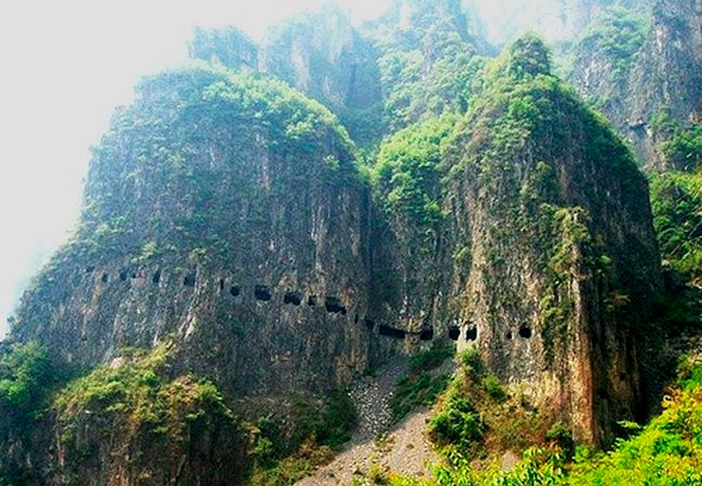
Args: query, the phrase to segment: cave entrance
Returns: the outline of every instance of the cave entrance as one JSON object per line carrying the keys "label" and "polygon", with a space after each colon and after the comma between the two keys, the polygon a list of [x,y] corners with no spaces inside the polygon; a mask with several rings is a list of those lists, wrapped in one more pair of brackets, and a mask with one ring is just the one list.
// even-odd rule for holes
{"label": "cave entrance", "polygon": [[317,305],[317,296],[315,295],[311,295],[308,297],[307,304],[308,306],[312,307]]}
{"label": "cave entrance", "polygon": [[460,329],[456,327],[451,327],[453,328],[449,328],[449,332],[448,334],[450,339],[456,341],[459,339],[460,335]]}
{"label": "cave entrance", "polygon": [[328,313],[340,313],[344,316],[347,312],[345,306],[341,303],[340,298],[327,296],[325,299],[325,307]]}
{"label": "cave entrance", "polygon": [[467,330],[466,336],[466,340],[471,341],[476,341],[477,339],[477,333],[478,335],[477,327],[472,327]]}
{"label": "cave entrance", "polygon": [[229,291],[231,295],[231,296],[236,297],[240,295],[241,291],[240,287],[236,285],[234,285],[230,287]]}
{"label": "cave entrance", "polygon": [[106,273],[104,273],[101,278],[102,283],[107,283],[109,279],[109,275]]}
{"label": "cave entrance", "polygon": [[433,340],[434,334],[434,333],[433,329],[426,329],[428,330],[423,330],[420,334],[420,340],[423,341],[429,341]]}
{"label": "cave entrance", "polygon": [[381,325],[379,328],[379,335],[389,337],[395,339],[405,339],[406,335],[406,331],[390,327],[391,326]]}
{"label": "cave entrance", "polygon": [[256,299],[262,301],[270,301],[272,297],[272,293],[269,287],[265,285],[256,285],[254,290],[254,294]]}
{"label": "cave entrance", "polygon": [[375,327],[375,322],[371,319],[366,317],[364,320],[366,326],[371,332]]}
{"label": "cave entrance", "polygon": [[302,295],[298,292],[286,292],[284,296],[284,304],[290,304],[295,306],[299,306],[301,304],[302,300]]}
{"label": "cave entrance", "polygon": [[524,325],[520,327],[519,332],[519,336],[525,339],[530,339],[532,336],[532,330],[529,326]]}
{"label": "cave entrance", "polygon": [[120,280],[123,281],[127,281],[129,274],[129,273],[128,269],[121,269],[119,275]]}
{"label": "cave entrance", "polygon": [[152,278],[152,283],[155,284],[159,284],[161,279],[161,274],[160,270],[159,270],[155,272]]}
{"label": "cave entrance", "polygon": [[196,281],[196,275],[195,273],[191,273],[187,275],[186,276],[183,281],[183,285],[187,287],[195,287]]}

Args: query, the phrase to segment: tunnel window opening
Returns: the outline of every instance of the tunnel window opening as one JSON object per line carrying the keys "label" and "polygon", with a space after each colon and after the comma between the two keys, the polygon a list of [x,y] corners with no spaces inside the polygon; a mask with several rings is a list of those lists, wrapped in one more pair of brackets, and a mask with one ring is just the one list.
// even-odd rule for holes
{"label": "tunnel window opening", "polygon": [[354,317],[354,324],[358,324],[359,318],[359,316],[357,312]]}
{"label": "tunnel window opening", "polygon": [[519,336],[525,339],[530,339],[532,336],[532,331],[530,327],[526,326],[521,326],[519,330]]}
{"label": "tunnel window opening", "polygon": [[434,334],[434,333],[433,329],[426,329],[428,330],[423,330],[420,334],[420,340],[423,341],[429,341],[433,340]]}
{"label": "tunnel window opening", "polygon": [[224,279],[220,279],[219,282],[219,287],[220,291],[223,291],[225,287],[225,283]]}
{"label": "tunnel window opening", "polygon": [[196,277],[195,273],[190,273],[184,278],[183,285],[187,287],[195,287],[196,281]]}
{"label": "tunnel window opening", "polygon": [[231,296],[236,297],[240,295],[241,291],[240,287],[236,285],[234,285],[230,287],[229,291],[231,295]]}
{"label": "tunnel window opening", "polygon": [[90,265],[92,266],[88,266],[85,268],[85,272],[89,274],[90,273],[91,273],[95,270],[95,266],[94,266]]}
{"label": "tunnel window opening", "polygon": [[295,306],[299,306],[300,305],[302,301],[302,297],[300,293],[296,292],[287,292],[284,296],[284,304],[291,304]]}
{"label": "tunnel window opening", "polygon": [[272,293],[268,286],[264,285],[256,285],[254,290],[254,294],[256,299],[262,301],[270,301],[272,297]]}
{"label": "tunnel window opening", "polygon": [[398,329],[383,325],[379,326],[379,335],[389,337],[396,339],[405,339],[406,335],[406,331]]}
{"label": "tunnel window opening", "polygon": [[477,339],[477,329],[476,327],[472,327],[467,330],[466,336],[466,340],[471,341],[476,341]]}
{"label": "tunnel window opening", "polygon": [[449,331],[449,338],[452,340],[456,341],[459,339],[460,335],[460,329],[458,328],[450,328]]}
{"label": "tunnel window opening", "polygon": [[372,331],[373,330],[375,326],[375,322],[371,319],[369,318],[365,318],[364,320],[367,328]]}
{"label": "tunnel window opening", "polygon": [[103,283],[107,283],[109,278],[109,275],[106,273],[104,273],[101,278],[101,280]]}
{"label": "tunnel window opening", "polygon": [[346,309],[341,302],[339,298],[335,297],[331,297],[327,296],[325,299],[325,307],[328,313],[341,313],[342,315],[346,315]]}
{"label": "tunnel window opening", "polygon": [[307,302],[308,306],[312,307],[317,305],[317,296],[315,295],[310,295]]}
{"label": "tunnel window opening", "polygon": [[119,277],[121,281],[127,281],[128,277],[128,270],[124,269],[123,268],[120,272]]}
{"label": "tunnel window opening", "polygon": [[161,279],[161,274],[160,270],[159,270],[155,272],[152,278],[152,283],[155,284],[159,284]]}

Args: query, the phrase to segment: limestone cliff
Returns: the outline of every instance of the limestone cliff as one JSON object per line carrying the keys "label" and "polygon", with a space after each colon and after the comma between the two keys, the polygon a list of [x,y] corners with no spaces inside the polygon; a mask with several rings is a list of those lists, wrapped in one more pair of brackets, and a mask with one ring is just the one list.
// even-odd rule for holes
{"label": "limestone cliff", "polygon": [[[485,89],[462,120],[453,120],[454,131],[446,131],[446,119],[402,135],[380,152],[391,160],[381,168],[382,197],[388,207],[390,241],[373,262],[383,268],[383,292],[376,292],[371,309],[381,312],[383,322],[397,322],[395,326],[457,340],[459,348],[478,346],[490,369],[507,382],[526,389],[550,417],[567,421],[580,441],[600,442],[611,437],[618,417],[640,417],[643,392],[637,342],[645,336],[650,322],[652,301],[660,285],[658,251],[652,229],[647,184],[631,156],[604,122],[591,112],[549,72],[548,54],[538,40],[527,38],[516,43],[496,66],[490,67]],[[402,182],[411,175],[415,185]],[[413,141],[403,146],[402,137]]]}
{"label": "limestone cliff", "polygon": [[666,122],[672,122],[685,128],[698,121],[702,102],[702,59],[699,54],[702,50],[702,3],[693,1],[660,0],[654,3],[650,15],[641,6],[628,10],[611,10],[596,19],[573,49],[574,65],[569,78],[584,95],[606,113],[615,125],[621,135],[631,142],[640,160],[651,170],[658,171],[669,168],[658,150],[659,144],[672,136]]}
{"label": "limestone cliff", "polygon": [[86,186],[85,207],[75,238],[56,255],[24,297],[12,335],[23,341],[36,339],[70,362],[90,366],[111,359],[122,346],[150,347],[172,335],[182,344],[179,366],[215,380],[228,393],[253,394],[292,389],[321,390],[345,383],[368,366],[371,341],[363,320],[368,305],[369,267],[369,190],[356,172],[352,144],[329,112],[276,82],[247,77],[234,78],[204,67],[159,75],[141,84],[136,104],[116,114],[110,130],[95,151]]}

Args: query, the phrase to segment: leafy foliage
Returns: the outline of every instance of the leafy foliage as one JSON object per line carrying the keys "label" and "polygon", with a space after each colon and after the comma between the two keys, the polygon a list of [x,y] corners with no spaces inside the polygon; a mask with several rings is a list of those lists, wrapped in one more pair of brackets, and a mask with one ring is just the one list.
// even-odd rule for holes
{"label": "leafy foliage", "polygon": [[171,441],[180,442],[186,440],[190,428],[208,415],[218,415],[233,422],[233,415],[224,403],[224,399],[212,382],[197,379],[190,374],[169,381],[167,377],[170,346],[166,343],[148,354],[135,350],[122,358],[122,362],[114,366],[102,367],[72,382],[59,393],[55,400],[54,405],[61,429],[62,441],[74,441],[78,421],[83,413],[95,413],[109,420],[116,429],[134,433],[151,433],[168,437]]}
{"label": "leafy foliage", "polygon": [[677,172],[668,172],[651,177],[651,201],[654,218],[654,226],[658,239],[662,257],[665,265],[687,276],[691,281],[699,283],[702,276],[702,175]]}
{"label": "leafy foliage", "polygon": [[0,359],[0,412],[16,419],[25,420],[35,418],[44,411],[52,391],[61,378],[55,367],[51,362],[45,349],[35,342],[26,344],[16,345],[11,351]]}
{"label": "leafy foliage", "polygon": [[434,371],[453,355],[453,348],[444,344],[438,344],[429,349],[418,354],[411,358],[409,365],[409,374],[399,380],[390,404],[394,422],[399,422],[413,410],[419,407],[432,405],[440,393],[444,391],[450,379],[449,374],[438,374]]}
{"label": "leafy foliage", "polygon": [[[391,484],[398,486],[462,485],[467,486],[606,485],[610,486],[641,484],[668,486],[674,485],[687,486],[702,484],[702,363],[697,359],[691,359],[683,366],[678,384],[663,401],[664,412],[632,438],[619,440],[610,453],[594,453],[586,448],[579,448],[574,461],[570,462],[558,439],[563,436],[563,430],[554,428],[550,438],[554,441],[544,446],[535,446],[525,451],[522,461],[512,471],[503,471],[495,464],[479,469],[474,467],[470,460],[459,458],[437,468],[434,481],[425,481],[399,477],[392,478]],[[465,440],[475,435],[474,429],[468,428],[461,439]]]}
{"label": "leafy foliage", "polygon": [[603,10],[584,32],[579,42],[582,50],[587,52],[596,57],[602,57],[611,63],[613,79],[620,82],[625,80],[633,63],[636,54],[643,45],[647,32],[647,19],[632,9],[631,10],[620,7],[614,7]]}
{"label": "leafy foliage", "polygon": [[665,157],[677,168],[681,170],[692,171],[697,169],[702,161],[702,123],[698,123],[686,130],[677,130],[672,138],[661,145],[661,149]]}
{"label": "leafy foliage", "polygon": [[[465,17],[461,14],[459,4],[454,0],[441,0],[434,2],[416,2],[412,6],[407,24],[402,30],[395,27],[380,40],[383,54],[378,61],[382,84],[386,92],[385,115],[391,132],[406,127],[428,115],[438,116],[445,112],[463,113],[473,94],[473,84],[485,64],[485,60],[477,56],[476,41],[467,32]],[[401,15],[398,8],[396,15]]]}
{"label": "leafy foliage", "polygon": [[279,417],[270,415],[259,418],[255,423],[249,424],[250,434],[254,446],[251,452],[254,460],[254,468],[250,483],[257,486],[278,486],[289,485],[309,475],[318,467],[331,461],[336,450],[351,438],[351,434],[357,422],[357,415],[353,404],[347,393],[342,390],[335,390],[321,399],[308,396],[297,395],[292,398],[291,416],[284,421]]}
{"label": "leafy foliage", "polygon": [[[118,253],[141,254],[145,242],[150,242],[161,252],[179,248],[183,242],[194,248],[207,248],[211,254],[228,254],[235,240],[230,220],[232,213],[242,215],[252,226],[262,218],[254,209],[246,210],[247,204],[264,198],[249,181],[252,174],[244,171],[240,177],[233,177],[243,153],[257,153],[262,143],[278,161],[295,152],[299,165],[286,167],[291,179],[321,183],[358,182],[354,158],[355,149],[346,132],[327,109],[280,82],[258,74],[236,75],[222,66],[194,63],[190,66],[144,79],[138,87],[135,104],[116,112],[110,129],[94,152],[86,189],[85,206],[74,245],[82,255],[97,258]],[[170,208],[167,214],[162,214],[162,207]],[[255,209],[264,204],[250,204]]]}
{"label": "leafy foliage", "polygon": [[378,161],[372,169],[372,178],[381,195],[385,210],[401,219],[403,223],[415,225],[425,232],[442,220],[441,208],[439,203],[442,153],[445,144],[456,121],[454,116],[448,114],[438,118],[430,119],[400,131],[384,142],[378,155]]}

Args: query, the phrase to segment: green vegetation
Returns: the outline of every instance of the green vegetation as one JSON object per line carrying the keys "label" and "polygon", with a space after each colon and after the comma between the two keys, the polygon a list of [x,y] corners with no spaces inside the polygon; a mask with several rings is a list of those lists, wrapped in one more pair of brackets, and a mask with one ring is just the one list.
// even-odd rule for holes
{"label": "green vegetation", "polygon": [[[434,480],[427,481],[398,477],[385,477],[386,484],[397,486],[505,486],[568,485],[575,486],[598,485],[616,486],[620,485],[689,486],[702,484],[702,360],[690,359],[682,366],[678,383],[663,402],[664,411],[631,438],[619,440],[612,451],[595,453],[584,447],[579,447],[573,459],[569,451],[572,447],[567,431],[562,424],[555,424],[542,443],[526,450],[520,463],[512,471],[502,471],[496,461],[479,468],[469,459],[455,454],[450,456],[451,461],[437,468]],[[465,433],[455,426],[448,436],[453,444],[466,441],[470,444],[476,435],[475,427],[467,427]],[[467,413],[469,407],[454,398]],[[455,420],[456,425],[464,422]]]}
{"label": "green vegetation", "polygon": [[394,422],[399,422],[411,412],[420,407],[431,406],[445,389],[450,380],[450,375],[446,373],[437,374],[436,370],[448,359],[453,355],[453,347],[445,344],[439,344],[411,358],[409,365],[409,374],[399,380],[391,402],[391,409]]}
{"label": "green vegetation", "polygon": [[448,114],[438,118],[431,118],[422,123],[418,123],[398,132],[383,143],[379,151],[377,163],[372,167],[372,179],[379,192],[385,210],[404,224],[409,224],[418,228],[419,233],[426,231],[436,231],[436,226],[443,218],[440,203],[441,188],[440,184],[441,174],[440,169],[446,142],[457,120],[455,116]]}
{"label": "green vegetation", "polygon": [[601,57],[609,61],[612,69],[612,77],[614,81],[620,83],[626,80],[636,55],[642,46],[647,35],[648,19],[633,10],[617,7],[612,7],[602,11],[592,22],[582,35],[577,49],[596,58]]}
{"label": "green vegetation", "polygon": [[677,172],[667,172],[653,177],[651,181],[651,200],[654,219],[654,224],[664,265],[688,277],[691,282],[702,283],[702,175]]}
{"label": "green vegetation", "polygon": [[699,167],[702,160],[702,123],[698,123],[685,130],[679,129],[674,132],[672,138],[661,145],[661,150],[666,158],[672,165],[680,170],[690,171],[694,171]]}
{"label": "green vegetation", "polygon": [[49,404],[49,399],[56,386],[62,379],[55,367],[51,362],[45,349],[35,342],[14,346],[11,351],[0,359],[0,413],[5,416],[20,421],[25,421],[39,418],[46,410]]}
{"label": "green vegetation", "polygon": [[[115,114],[109,130],[94,150],[81,224],[71,245],[73,253],[94,261],[126,254],[140,263],[187,246],[202,249],[200,259],[226,258],[241,236],[230,224],[231,213],[239,211],[245,224],[255,227],[268,222],[266,197],[281,197],[282,189],[274,176],[269,196],[253,189],[250,171],[239,174],[233,161],[239,161],[247,154],[259,153],[264,144],[274,160],[286,159],[290,153],[296,154],[296,165],[281,163],[293,184],[335,185],[343,182],[357,184],[360,180],[355,163],[355,148],[344,128],[330,111],[281,82],[260,74],[236,75],[221,65],[194,63],[188,67],[166,72],[144,79],[137,88],[136,102]],[[198,154],[209,153],[206,164]],[[169,208],[169,214],[160,214],[159,208]]]}
{"label": "green vegetation", "polygon": [[382,85],[387,94],[385,104],[386,125],[391,133],[405,127],[427,116],[438,116],[447,112],[464,113],[474,92],[474,85],[485,63],[485,59],[478,57],[474,39],[466,35],[465,19],[456,13],[456,1],[429,2],[413,4],[412,15],[404,29],[394,29],[380,40],[382,55],[378,61]]}
{"label": "green vegetation", "polygon": [[126,355],[120,358],[122,362],[113,366],[101,367],[72,382],[57,395],[54,405],[61,430],[62,441],[74,441],[79,419],[86,411],[97,414],[109,420],[114,428],[128,434],[150,433],[167,436],[170,441],[177,443],[185,441],[192,427],[209,415],[218,415],[230,421],[234,420],[232,413],[224,403],[224,399],[212,382],[197,379],[189,374],[172,380],[168,378],[168,360],[171,350],[170,345],[162,345],[149,353],[137,350],[125,350]]}
{"label": "green vegetation", "polygon": [[349,440],[357,421],[354,406],[346,392],[340,390],[329,393],[322,399],[298,395],[292,397],[292,407],[287,420],[271,415],[263,417],[248,426],[253,448],[254,468],[250,483],[255,486],[283,486],[290,485],[314,472],[318,467],[331,461],[339,447]]}

